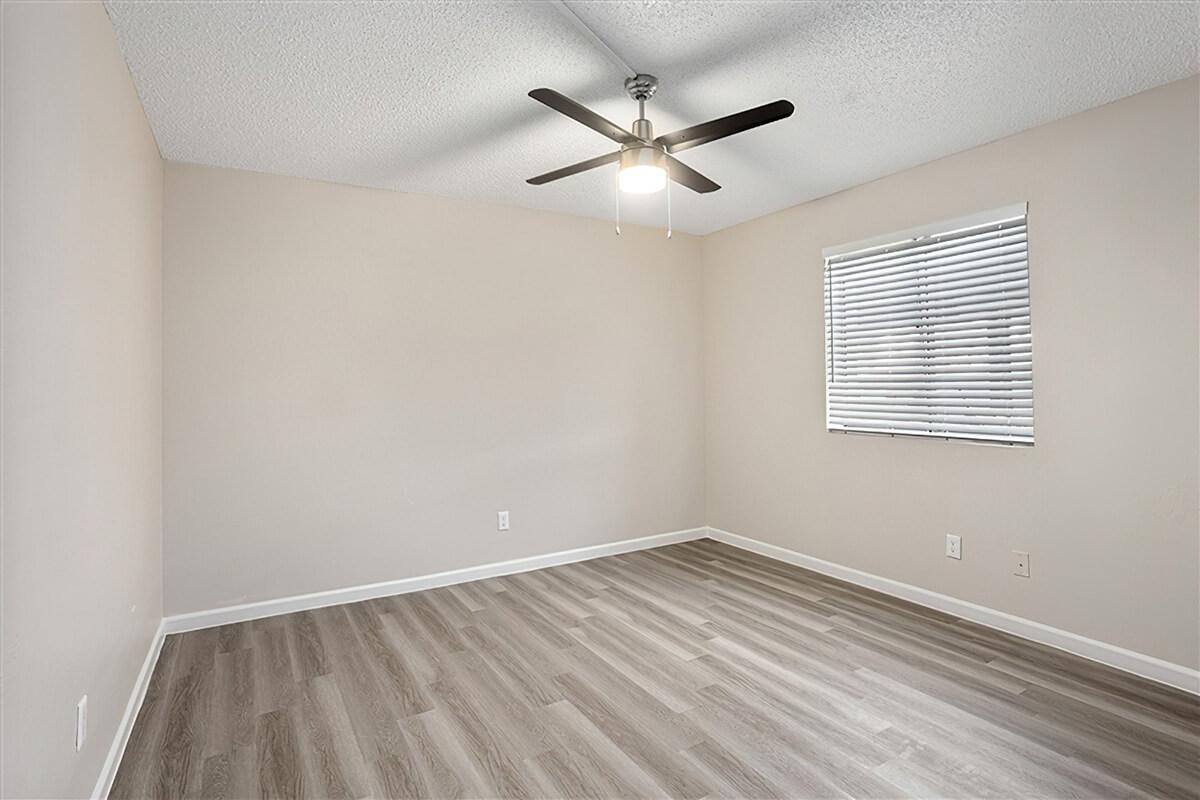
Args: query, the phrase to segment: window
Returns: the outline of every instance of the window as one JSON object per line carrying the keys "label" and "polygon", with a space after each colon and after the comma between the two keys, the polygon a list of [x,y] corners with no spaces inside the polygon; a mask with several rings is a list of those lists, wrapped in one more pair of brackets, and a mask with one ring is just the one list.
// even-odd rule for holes
{"label": "window", "polygon": [[827,424],[828,430],[997,442],[1015,445],[1033,445],[1033,384],[1025,203],[1015,206],[825,250]]}

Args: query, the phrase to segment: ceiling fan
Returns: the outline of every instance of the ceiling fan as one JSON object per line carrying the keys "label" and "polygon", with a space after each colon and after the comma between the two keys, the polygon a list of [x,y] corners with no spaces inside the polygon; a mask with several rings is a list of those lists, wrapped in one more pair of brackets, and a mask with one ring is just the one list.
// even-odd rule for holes
{"label": "ceiling fan", "polygon": [[528,184],[540,185],[611,163],[619,162],[618,185],[621,191],[631,193],[653,193],[663,189],[670,179],[698,193],[708,193],[721,189],[719,185],[674,157],[675,153],[789,117],[794,111],[794,105],[786,100],[779,100],[654,138],[652,122],[645,118],[645,103],[657,92],[658,80],[653,75],[638,74],[625,80],[624,86],[630,97],[638,103],[639,116],[628,131],[558,92],[547,88],[539,88],[529,92],[530,97],[621,144],[618,150],[527,179]]}

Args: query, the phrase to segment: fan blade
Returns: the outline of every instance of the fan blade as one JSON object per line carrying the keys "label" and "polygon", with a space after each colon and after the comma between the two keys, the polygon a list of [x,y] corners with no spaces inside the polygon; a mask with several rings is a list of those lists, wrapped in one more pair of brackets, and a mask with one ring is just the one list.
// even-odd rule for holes
{"label": "fan blade", "polygon": [[674,153],[704,144],[763,125],[789,117],[794,111],[794,105],[786,100],[778,100],[767,104],[666,134],[656,138],[655,142],[663,146],[668,153]]}
{"label": "fan blade", "polygon": [[540,185],[601,166],[618,161],[620,157],[620,150],[580,162],[527,179],[527,183],[534,185]]}
{"label": "fan blade", "polygon": [[621,144],[628,144],[642,141],[631,133],[582,105],[555,91],[547,88],[539,88],[528,92],[530,97]]}
{"label": "fan blade", "polygon": [[703,175],[672,156],[666,155],[669,166],[668,171],[670,179],[682,185],[699,193],[707,193],[715,191],[722,187]]}

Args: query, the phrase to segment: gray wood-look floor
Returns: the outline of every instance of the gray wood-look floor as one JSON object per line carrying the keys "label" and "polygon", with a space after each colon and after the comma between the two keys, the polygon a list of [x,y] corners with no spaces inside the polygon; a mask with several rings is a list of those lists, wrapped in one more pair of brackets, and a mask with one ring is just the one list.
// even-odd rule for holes
{"label": "gray wood-look floor", "polygon": [[1200,702],[1195,697],[952,617],[706,540],[490,580],[168,636],[119,771],[111,797],[293,798],[450,797],[638,798],[643,797],[1196,797],[1200,789]]}

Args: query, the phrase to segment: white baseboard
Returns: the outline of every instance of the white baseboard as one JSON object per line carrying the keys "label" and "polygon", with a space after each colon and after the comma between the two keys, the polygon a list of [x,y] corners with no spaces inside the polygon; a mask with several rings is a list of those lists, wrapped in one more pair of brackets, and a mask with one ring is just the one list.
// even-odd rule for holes
{"label": "white baseboard", "polygon": [[375,598],[417,591],[501,576],[704,538],[708,535],[708,528],[695,528],[523,558],[396,580],[350,587],[170,616],[162,621],[167,634],[182,632]]}
{"label": "white baseboard", "polygon": [[777,560],[792,564],[854,584],[868,588],[996,629],[1192,693],[1200,694],[1200,671],[1076,634],[1041,623],[901,582],[855,569],[709,526],[709,538]]}
{"label": "white baseboard", "polygon": [[160,622],[137,678],[97,781],[91,796],[95,800],[107,798],[148,687],[166,636],[164,621]]}

